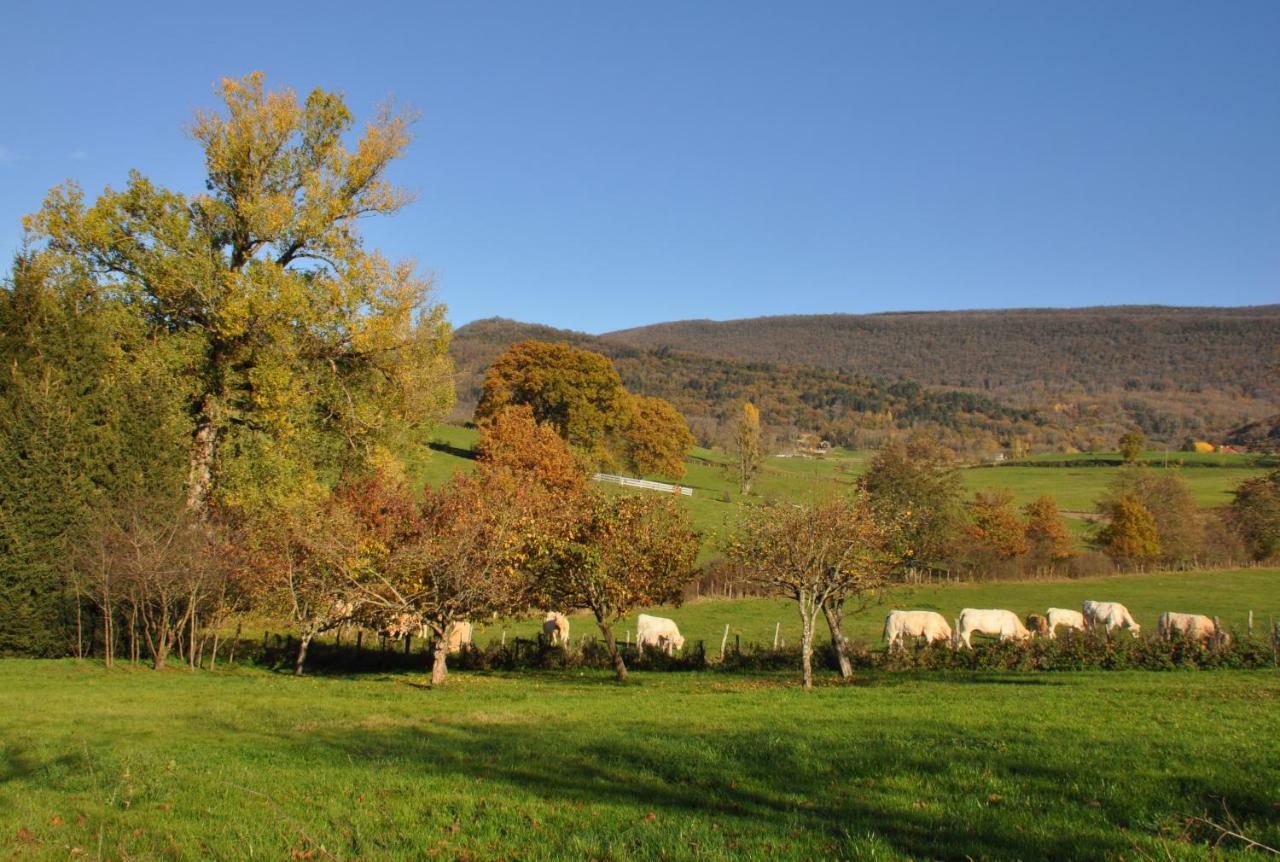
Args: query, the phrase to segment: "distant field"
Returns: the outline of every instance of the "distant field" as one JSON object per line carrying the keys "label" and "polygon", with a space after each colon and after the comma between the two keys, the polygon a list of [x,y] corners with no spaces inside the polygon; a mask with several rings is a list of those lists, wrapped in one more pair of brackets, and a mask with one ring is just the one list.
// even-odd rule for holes
{"label": "distant field", "polygon": [[[995,488],[1009,489],[1019,506],[1047,493],[1068,513],[1092,512],[1120,465],[1119,455],[1081,453],[1072,455],[1044,454],[1027,460],[1062,463],[1114,460],[1114,465],[1060,466],[1033,466],[1026,463],[976,466],[961,470],[962,481],[969,492]],[[749,499],[762,500],[773,498],[802,500],[850,485],[863,470],[873,452],[837,449],[820,458],[767,458]],[[705,537],[702,558],[714,556],[716,538],[730,529],[737,517],[741,500],[731,454],[698,448],[691,452],[683,484],[695,490],[693,497],[680,499]],[[1187,483],[1196,501],[1205,508],[1229,504],[1232,492],[1243,480],[1268,473],[1272,462],[1253,455],[1169,453],[1168,463]],[[409,465],[409,473],[416,481],[437,484],[447,480],[456,470],[473,470],[473,462],[468,456],[478,435],[474,430],[445,424],[432,431],[432,447]],[[1080,541],[1086,536],[1088,523],[1078,518],[1069,518],[1068,525]],[[1147,452],[1141,458],[1153,467],[1163,469],[1165,452]],[[1181,458],[1187,466],[1176,466]]]}
{"label": "distant field", "polygon": [[601,673],[455,674],[443,689],[425,689],[418,674],[294,678],[259,670],[107,673],[92,663],[7,660],[0,670],[0,855],[17,859],[340,859],[597,860],[1214,859],[1254,858],[1226,838],[1191,817],[1226,823],[1267,845],[1280,845],[1280,678],[1274,672],[867,675],[854,687],[825,684],[806,696],[787,674],[729,678],[697,673],[639,674],[620,686]]}
{"label": "distant field", "polygon": [[[1250,609],[1261,632],[1272,618],[1280,620],[1280,569],[1248,569],[1184,573],[1132,574],[1074,580],[1026,581],[924,586],[894,589],[882,602],[848,619],[848,634],[873,646],[879,645],[884,616],[890,608],[935,609],[952,621],[963,607],[1010,609],[1023,616],[1031,612],[1043,613],[1049,606],[1076,608],[1087,599],[1126,603],[1139,623],[1154,630],[1157,616],[1167,610],[1220,616],[1223,625],[1243,631]],[[794,602],[774,599],[705,599],[679,606],[643,610],[675,619],[690,644],[703,639],[709,650],[717,650],[726,625],[730,625],[729,642],[740,636],[742,643],[771,643],[776,623],[781,623],[781,637],[792,645],[798,643],[800,626]],[[540,621],[533,619],[478,627],[475,637],[481,642],[500,639],[504,628],[509,636],[535,637]],[[571,616],[573,636],[598,636],[598,630],[590,616]],[[820,640],[827,640],[825,623],[820,624]],[[634,614],[622,628],[634,630]]]}

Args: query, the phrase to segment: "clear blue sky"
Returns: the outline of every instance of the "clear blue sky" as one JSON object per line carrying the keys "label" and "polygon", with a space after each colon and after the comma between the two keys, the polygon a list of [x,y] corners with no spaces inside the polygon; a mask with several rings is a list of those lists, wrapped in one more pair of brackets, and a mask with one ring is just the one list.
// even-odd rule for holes
{"label": "clear blue sky", "polygon": [[76,177],[90,193],[123,181],[132,166],[182,191],[200,189],[201,154],[181,130],[194,108],[213,106],[216,79],[264,69],[271,85],[341,89],[361,117],[388,94],[422,111],[417,140],[393,176],[419,193],[419,202],[394,219],[366,223],[371,243],[433,271],[456,324],[495,314],[596,332],[662,320],[841,311],[1140,303],[1239,305],[1280,301],[1280,2],[1072,2],[789,3],[457,2],[365,3],[19,3],[6,7],[0,43],[0,253],[9,258],[20,242],[19,217],[36,208],[50,185]]}

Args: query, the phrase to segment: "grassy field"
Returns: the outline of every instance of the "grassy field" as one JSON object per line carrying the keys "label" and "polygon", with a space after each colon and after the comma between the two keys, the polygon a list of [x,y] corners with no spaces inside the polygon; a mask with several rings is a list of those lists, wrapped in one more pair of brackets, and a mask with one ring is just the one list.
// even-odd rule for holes
{"label": "grassy field", "polygon": [[[1054,607],[1078,608],[1087,599],[1124,602],[1139,623],[1153,630],[1159,613],[1169,610],[1219,616],[1224,625],[1243,632],[1250,609],[1255,612],[1255,624],[1262,632],[1272,618],[1280,620],[1280,569],[1247,569],[1182,573],[1132,574],[1073,580],[1001,582],[910,587],[894,590],[865,612],[848,618],[848,634],[873,646],[879,645],[884,616],[890,608],[935,609],[952,621],[963,607],[1002,608],[1016,611],[1020,616]],[[674,619],[690,644],[703,639],[709,652],[717,651],[726,625],[730,625],[729,642],[739,637],[743,645],[772,643],[775,627],[781,623],[780,635],[788,644],[798,643],[800,627],[794,602],[776,599],[707,600],[675,606],[644,610]],[[541,618],[478,626],[475,636],[480,643],[500,639],[504,628],[510,636],[534,637]],[[590,615],[571,616],[572,637],[599,635]],[[634,615],[630,616],[622,628],[634,630]]]}
{"label": "grassy field", "polygon": [[808,696],[783,677],[728,678],[696,673],[638,674],[635,682],[619,686],[601,674],[455,675],[443,689],[429,690],[411,675],[300,678],[247,669],[212,673],[106,672],[91,663],[0,661],[0,854],[15,859],[751,859],[1142,859],[1247,858],[1239,841],[1228,839],[1210,854],[1217,832],[1190,817],[1233,825],[1260,842],[1280,845],[1280,677],[1272,672],[869,675],[853,686],[824,685]]}
{"label": "grassy field", "polygon": [[[1064,511],[1072,513],[1092,512],[1119,466],[1094,465],[1070,466],[1074,461],[1097,461],[1110,456],[1083,453],[1074,455],[1046,454],[1030,459],[1033,463],[973,466],[961,470],[962,481],[969,492],[993,488],[1009,489],[1020,506],[1046,493],[1054,497]],[[865,467],[871,452],[837,449],[820,458],[767,458],[752,491],[751,499],[805,499],[851,484]],[[691,452],[682,484],[694,489],[694,496],[680,500],[705,536],[703,559],[714,555],[716,538],[732,528],[741,500],[730,454],[699,448]],[[1169,453],[1168,462],[1188,484],[1196,501],[1205,508],[1230,503],[1231,492],[1245,479],[1265,474],[1271,467],[1253,455]],[[447,424],[432,431],[432,447],[408,467],[415,482],[442,483],[457,470],[474,469],[470,455],[478,434],[473,430]],[[1088,521],[1070,516],[1067,523],[1082,542],[1089,529]],[[1165,452],[1147,452],[1141,457],[1154,468],[1164,469]],[[1034,460],[1054,461],[1058,466],[1035,466]],[[1187,466],[1177,466],[1180,458]]]}

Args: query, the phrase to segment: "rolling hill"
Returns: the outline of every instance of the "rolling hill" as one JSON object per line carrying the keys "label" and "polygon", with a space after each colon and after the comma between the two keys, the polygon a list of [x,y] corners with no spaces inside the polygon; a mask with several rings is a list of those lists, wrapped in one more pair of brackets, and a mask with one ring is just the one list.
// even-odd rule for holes
{"label": "rolling hill", "polygon": [[681,321],[594,335],[501,319],[480,320],[458,329],[454,342],[461,419],[475,403],[483,370],[510,342],[531,338],[564,341],[611,356],[630,389],[670,399],[686,414],[702,443],[724,439],[726,420],[744,397],[755,401],[778,436],[811,430],[849,447],[873,446],[894,429],[925,427],[972,454],[990,453],[1018,436],[1040,449],[1095,450],[1113,448],[1119,433],[1137,426],[1156,443],[1177,447],[1187,437],[1223,441],[1232,429],[1280,412],[1280,305],[1239,308],[1119,307],[770,317],[728,321]]}

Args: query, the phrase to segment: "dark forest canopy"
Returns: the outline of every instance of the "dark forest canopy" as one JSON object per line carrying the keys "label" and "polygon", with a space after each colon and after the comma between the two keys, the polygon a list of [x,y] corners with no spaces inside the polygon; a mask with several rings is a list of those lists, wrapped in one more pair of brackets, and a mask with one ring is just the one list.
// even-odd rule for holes
{"label": "dark forest canopy", "polygon": [[454,344],[460,405],[474,404],[482,369],[508,344],[523,339],[563,340],[610,356],[630,390],[669,399],[680,408],[703,443],[719,440],[737,404],[747,398],[760,406],[765,423],[780,437],[807,430],[846,445],[872,446],[894,429],[926,426],[960,448],[988,452],[1019,439],[1038,449],[1113,449],[1120,434],[1138,428],[1155,444],[1176,445],[1189,438],[1221,442],[1231,428],[1280,410],[1276,366],[1280,361],[1280,306],[1231,309],[1136,307],[778,317],[726,322],[692,321],[658,325],[597,336],[501,319],[480,320],[459,329]]}

